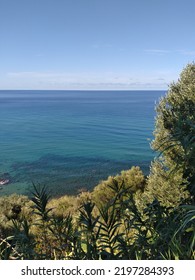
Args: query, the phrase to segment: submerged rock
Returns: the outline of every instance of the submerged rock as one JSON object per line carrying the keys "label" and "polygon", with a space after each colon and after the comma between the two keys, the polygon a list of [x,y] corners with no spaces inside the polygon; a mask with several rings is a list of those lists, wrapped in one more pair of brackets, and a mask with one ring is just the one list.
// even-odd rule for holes
{"label": "submerged rock", "polygon": [[2,186],[10,183],[11,181],[11,177],[9,173],[4,173],[0,175],[0,186]]}
{"label": "submerged rock", "polygon": [[0,179],[0,183],[1,187],[3,185],[5,185],[9,183],[9,179]]}

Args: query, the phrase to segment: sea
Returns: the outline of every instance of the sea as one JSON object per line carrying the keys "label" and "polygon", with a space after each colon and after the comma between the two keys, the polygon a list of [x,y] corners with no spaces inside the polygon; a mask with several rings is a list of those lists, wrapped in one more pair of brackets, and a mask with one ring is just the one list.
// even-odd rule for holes
{"label": "sea", "polygon": [[33,189],[33,184],[45,186],[54,198],[66,194],[76,194],[84,190],[92,190],[97,184],[111,175],[115,175],[134,166],[139,166],[147,176],[150,164],[156,154],[151,148],[150,144],[153,138],[153,133],[155,122],[155,108],[161,97],[165,95],[167,91],[92,91],[88,90],[78,91],[35,91],[27,90],[8,91],[0,90],[0,180],[8,179],[9,183],[0,186],[0,196],[16,194],[30,195]]}

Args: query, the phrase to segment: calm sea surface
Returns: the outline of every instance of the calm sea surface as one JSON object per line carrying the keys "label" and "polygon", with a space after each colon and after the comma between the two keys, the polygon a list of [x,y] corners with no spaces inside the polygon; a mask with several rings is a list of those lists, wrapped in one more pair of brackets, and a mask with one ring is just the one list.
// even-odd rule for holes
{"label": "calm sea surface", "polygon": [[0,91],[0,178],[9,179],[10,183],[1,187],[0,195],[15,193],[28,194],[32,188],[32,182],[46,184],[55,197],[66,193],[71,194],[82,188],[90,189],[101,180],[118,173],[123,169],[127,169],[134,165],[140,165],[144,172],[148,172],[150,162],[155,155],[150,148],[150,141],[153,137],[152,132],[154,128],[155,104],[166,91]]}

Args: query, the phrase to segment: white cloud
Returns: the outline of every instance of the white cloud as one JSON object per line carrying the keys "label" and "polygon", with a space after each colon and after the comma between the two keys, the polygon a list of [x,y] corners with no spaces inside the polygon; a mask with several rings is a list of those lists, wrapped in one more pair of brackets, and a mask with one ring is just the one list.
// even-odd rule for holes
{"label": "white cloud", "polygon": [[195,56],[195,50],[178,50],[179,53],[186,56]]}
{"label": "white cloud", "polygon": [[112,44],[106,43],[94,43],[93,45],[92,43],[92,48],[95,49],[104,49],[111,48],[114,46]]}
{"label": "white cloud", "polygon": [[124,90],[133,89],[166,89],[169,82],[166,75],[161,74],[151,75],[143,73],[135,73],[131,74],[125,73],[114,73],[110,72],[100,73],[89,73],[85,72],[81,73],[71,73],[61,72],[57,73],[47,72],[30,72],[8,72],[4,80],[4,84],[0,83],[0,88],[5,89],[71,89],[114,89],[119,90],[126,89]]}
{"label": "white cloud", "polygon": [[160,49],[147,49],[143,51],[150,53],[158,54],[162,55],[163,54],[167,54],[171,52],[170,50]]}
{"label": "white cloud", "polygon": [[173,54],[175,53],[180,55],[191,56],[195,56],[195,50],[175,50],[159,49],[147,49],[143,51],[148,53],[155,54],[163,55],[168,54]]}

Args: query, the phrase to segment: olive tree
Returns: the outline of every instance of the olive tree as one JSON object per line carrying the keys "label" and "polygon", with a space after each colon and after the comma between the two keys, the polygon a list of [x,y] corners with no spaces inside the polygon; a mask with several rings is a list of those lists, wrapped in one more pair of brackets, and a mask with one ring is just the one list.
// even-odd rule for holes
{"label": "olive tree", "polygon": [[156,195],[159,200],[158,193],[160,196],[160,200],[166,200],[166,203],[178,203],[182,198],[186,198],[187,193],[185,189],[187,188],[192,198],[194,197],[195,191],[194,185],[195,183],[195,62],[187,65],[181,73],[178,81],[171,84],[165,97],[162,97],[156,109],[157,112],[156,123],[154,134],[154,139],[151,145],[153,149],[159,152],[159,157],[155,159],[151,167],[150,175],[148,181],[148,190]]}

